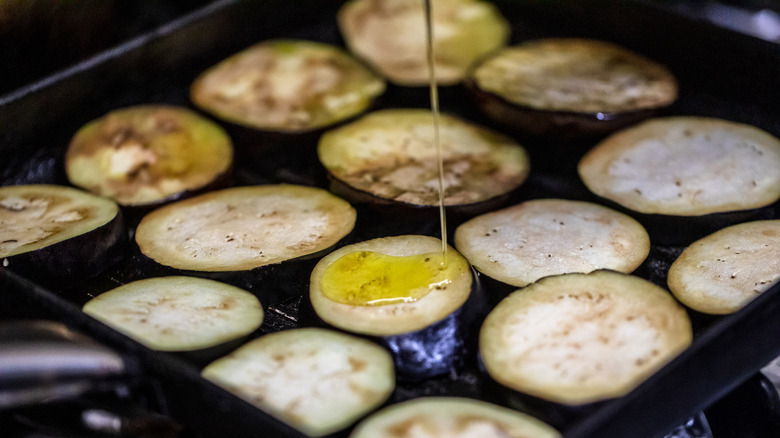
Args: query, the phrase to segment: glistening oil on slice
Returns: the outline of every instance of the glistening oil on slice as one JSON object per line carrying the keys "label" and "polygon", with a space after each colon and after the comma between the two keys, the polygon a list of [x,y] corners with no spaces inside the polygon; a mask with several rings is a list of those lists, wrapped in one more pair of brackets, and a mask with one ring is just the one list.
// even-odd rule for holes
{"label": "glistening oil on slice", "polygon": [[369,240],[342,247],[323,258],[313,270],[310,283],[310,298],[314,313],[327,324],[348,331],[373,337],[391,350],[399,379],[414,380],[450,372],[457,364],[463,343],[460,312],[472,292],[473,281],[471,271],[466,259],[449,247],[446,267],[442,266],[441,241],[433,237],[418,235],[404,235]]}
{"label": "glistening oil on slice", "polygon": [[392,256],[370,251],[360,251],[347,254],[337,260],[326,270],[322,280],[322,291],[324,296],[332,301],[348,305],[371,306],[416,302],[435,289],[440,290],[450,283],[450,273],[445,266],[445,254],[437,252],[406,256]]}

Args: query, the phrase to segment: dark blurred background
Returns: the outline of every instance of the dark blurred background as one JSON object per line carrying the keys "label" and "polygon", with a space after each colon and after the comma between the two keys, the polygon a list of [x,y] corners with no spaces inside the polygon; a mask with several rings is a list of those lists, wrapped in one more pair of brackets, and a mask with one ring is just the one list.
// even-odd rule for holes
{"label": "dark blurred background", "polygon": [[[0,6],[0,96],[96,55],[102,51],[164,24],[198,8],[219,0],[1,0]],[[676,13],[714,22],[720,25],[766,40],[780,43],[780,0],[597,0],[602,2],[618,4],[627,1],[653,4],[659,7],[672,10]]]}

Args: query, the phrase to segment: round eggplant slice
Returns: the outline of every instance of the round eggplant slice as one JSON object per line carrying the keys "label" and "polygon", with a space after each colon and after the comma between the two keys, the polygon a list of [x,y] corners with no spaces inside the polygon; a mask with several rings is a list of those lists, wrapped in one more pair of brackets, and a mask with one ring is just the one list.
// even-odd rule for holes
{"label": "round eggplant slice", "polygon": [[184,270],[215,272],[242,271],[315,254],[328,249],[352,231],[356,218],[356,213],[349,203],[319,188],[290,185],[266,185],[231,188],[208,193],[164,206],[146,215],[137,228],[135,238],[143,254],[163,265]]}
{"label": "round eggplant slice", "polygon": [[155,205],[178,198],[189,192],[205,190],[226,182],[233,163],[233,146],[225,131],[214,123],[185,108],[161,105],[145,105],[114,110],[82,127],[74,136],[66,152],[66,174],[71,183],[102,196],[111,197],[124,206],[142,206]]}
{"label": "round eggplant slice", "polygon": [[586,273],[601,269],[607,269],[630,273],[639,266],[650,252],[650,239],[644,228],[631,217],[605,207],[588,202],[554,199],[543,199],[530,201],[474,218],[458,227],[455,234],[455,245],[476,269],[492,278],[513,286],[522,287],[546,276],[577,272]]}
{"label": "round eggplant slice", "polygon": [[311,41],[293,40],[270,40],[254,45],[208,69],[196,79],[191,88],[191,100],[199,107],[226,121],[239,125],[261,130],[290,133],[307,131],[331,125],[361,113],[386,89],[384,81],[359,62],[337,47]]}
{"label": "round eggplant slice", "polygon": [[[416,206],[437,206],[439,202],[438,160],[434,137],[432,113],[428,110],[408,109],[395,109],[373,112],[349,124],[325,133],[320,140],[318,148],[319,158],[334,180],[358,193],[381,202],[401,203]],[[530,164],[526,151],[510,138],[454,117],[443,114],[440,120],[440,138],[444,167],[444,205],[450,207],[472,206],[493,200],[506,198],[526,180],[530,169]]]}
{"label": "round eggplant slice", "polygon": [[438,239],[426,236],[405,235],[368,240],[340,248],[322,259],[312,272],[310,284],[310,298],[313,309],[324,322],[340,329],[373,337],[391,351],[399,379],[411,381],[446,373],[458,366],[463,358],[465,317],[460,312],[471,294],[474,284],[468,262],[450,247],[445,259],[442,254],[442,242]]}
{"label": "round eggplant slice", "polygon": [[396,404],[379,411],[360,423],[354,430],[349,438],[397,438],[410,437],[433,438],[556,438],[562,436],[555,429],[533,417],[517,411],[474,399],[450,397],[424,397]]}
{"label": "round eggplant slice", "polygon": [[202,372],[203,377],[215,383],[310,436],[322,436],[341,430],[383,403],[391,394],[395,385],[392,361],[385,350],[369,341],[342,333],[318,328],[299,328],[265,335],[245,345],[227,356],[208,365]]}
{"label": "round eggplant slice", "polygon": [[177,352],[189,352],[211,348],[242,338],[251,333],[261,325],[264,315],[260,302],[253,294],[227,284],[207,279],[179,276],[142,279],[132,282],[98,295],[83,306],[82,311],[153,350]]}
{"label": "round eggplant slice", "polygon": [[0,187],[0,258],[3,266],[51,278],[86,278],[94,276],[121,259],[126,238],[121,212],[116,202],[73,188],[50,185],[21,185]]}
{"label": "round eggplant slice", "polygon": [[[654,240],[681,228],[705,234],[695,234],[685,244],[726,225],[749,220],[780,198],[780,140],[755,127],[719,119],[698,117],[671,117],[651,120],[611,135],[598,144],[583,157],[578,166],[580,177],[589,190],[598,196],[629,211],[643,223]],[[669,244],[680,244],[683,239],[671,239],[676,241]],[[663,224],[653,228],[653,222]],[[685,226],[694,222],[696,226]]]}
{"label": "round eggplant slice", "polygon": [[673,294],[685,305],[700,312],[711,314],[726,314],[736,312],[769,288],[780,279],[780,220],[769,220],[743,223],[724,228],[691,244],[671,266],[668,275],[668,285]]}
{"label": "round eggplant slice", "polygon": [[484,322],[479,335],[481,359],[489,375],[499,383],[514,390],[543,399],[569,405],[579,405],[625,395],[688,346],[692,339],[691,323],[685,311],[667,291],[641,278],[611,271],[597,271],[587,274],[566,274],[544,278],[508,296],[492,310]]}
{"label": "round eggplant slice", "polygon": [[[427,85],[429,80],[425,15],[422,1],[412,0],[353,0],[346,3],[340,10],[337,16],[339,28],[346,44],[352,52],[369,63],[391,81],[404,86],[414,86]],[[510,31],[508,23],[495,6],[487,2],[476,0],[458,0],[442,1],[434,0],[432,6],[434,59],[437,82],[442,85],[452,85],[460,82],[469,66],[477,59],[503,46],[508,42]]]}
{"label": "round eggplant slice", "polygon": [[676,79],[666,67],[615,44],[595,40],[577,39],[543,39],[530,41],[504,49],[482,60],[471,69],[465,82],[478,107],[488,116],[512,128],[536,135],[546,135],[563,138],[573,138],[603,134],[648,117],[676,101],[678,92]]}
{"label": "round eggplant slice", "polygon": [[329,324],[347,331],[374,336],[391,336],[417,331],[443,319],[463,305],[470,295],[472,284],[472,275],[467,261],[453,249],[449,247],[445,260],[442,256],[442,245],[439,239],[427,236],[407,235],[374,239],[342,247],[324,257],[317,265],[312,273],[310,285],[310,296],[313,307],[319,317]]}

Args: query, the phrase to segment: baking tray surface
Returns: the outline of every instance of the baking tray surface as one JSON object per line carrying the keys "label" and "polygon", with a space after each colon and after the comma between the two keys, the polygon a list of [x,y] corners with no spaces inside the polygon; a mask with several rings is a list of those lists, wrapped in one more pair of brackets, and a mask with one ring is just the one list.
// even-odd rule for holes
{"label": "baking tray surface", "polygon": [[[208,67],[255,42],[271,38],[303,38],[343,45],[335,25],[335,13],[342,2],[317,0],[247,2],[219,0],[59,74],[0,98],[0,181],[3,185],[35,183],[67,184],[63,169],[64,151],[77,128],[112,109],[144,103],[166,103],[192,107],[187,95],[191,80]],[[627,396],[576,410],[522,396],[506,399],[479,367],[475,353],[454,373],[414,384],[399,383],[390,403],[426,395],[452,395],[479,398],[532,413],[562,430],[567,437],[661,436],[706,407],[753,374],[780,352],[780,286],[776,285],[740,312],[723,318],[692,314],[695,332],[693,346]],[[531,1],[527,2],[498,1],[498,5],[513,25],[512,42],[543,36],[577,36],[601,38],[619,43],[667,64],[680,79],[681,99],[666,113],[711,116],[749,123],[780,137],[780,108],[776,81],[768,80],[768,66],[780,63],[780,49],[775,45],[666,12],[644,2]],[[46,286],[6,270],[0,270],[2,289],[18,297],[17,303],[34,306],[141,360],[149,372],[160,378],[170,399],[171,413],[206,436],[250,436],[262,431],[282,436],[301,436],[297,432],[199,377],[199,366],[174,355],[153,352],[83,315],[79,307],[95,294],[139,278],[164,275],[170,271],[144,258],[133,244],[123,261],[98,277],[78,284]],[[232,283],[259,294],[267,312],[266,321],[256,335],[296,327],[307,286],[305,279],[294,280],[279,272],[277,278],[259,278],[251,273],[230,279]],[[588,200],[588,194],[572,171],[577,155],[589,145],[571,144],[572,153],[555,164],[532,160],[533,171],[520,199],[550,197]],[[654,246],[639,274],[664,287],[666,271],[682,248]],[[493,126],[473,109],[460,87],[442,89],[441,109],[488,126]],[[427,90],[407,90],[391,86],[378,107],[427,107]],[[238,165],[236,185],[277,181]],[[374,227],[361,223],[357,239],[397,233],[401,230],[385,225]],[[402,231],[438,235],[438,224],[425,222]],[[519,137],[520,143],[531,149],[547,146],[544,140]],[[280,291],[269,298],[262,295],[270,283]],[[204,416],[203,412],[219,412],[218,424]]]}

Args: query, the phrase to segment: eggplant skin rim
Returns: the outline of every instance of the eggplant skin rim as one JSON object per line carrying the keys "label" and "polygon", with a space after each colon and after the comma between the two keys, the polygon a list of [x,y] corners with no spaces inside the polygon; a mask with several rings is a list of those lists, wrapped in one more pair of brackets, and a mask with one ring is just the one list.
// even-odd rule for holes
{"label": "eggplant skin rim", "polygon": [[29,249],[2,257],[2,269],[6,268],[24,273],[38,276],[47,283],[57,280],[74,280],[94,277],[122,259],[128,240],[122,211],[117,203],[108,198],[101,197],[74,187],[46,184],[33,184],[29,185],[9,186],[0,188],[0,194],[21,192],[22,196],[26,193],[48,193],[52,196],[74,199],[78,202],[97,203],[104,217],[93,224],[93,228],[87,229],[82,233],[63,238],[57,236],[52,242],[42,246],[37,243]]}
{"label": "eggplant skin rim", "polygon": [[598,137],[653,117],[660,114],[666,107],[651,108],[633,111],[615,112],[602,112],[592,113],[538,109],[513,103],[501,96],[482,90],[468,78],[463,83],[468,95],[480,111],[489,118],[500,123],[506,128],[540,137],[547,137],[565,140],[572,140]]}
{"label": "eggplant skin rim", "polygon": [[[598,401],[616,398],[627,394],[688,347],[692,343],[693,334],[690,320],[684,307],[675,300],[671,293],[639,277],[608,270],[600,270],[585,274],[564,274],[543,278],[525,288],[513,292],[491,311],[480,329],[479,338],[480,359],[489,375],[508,390],[516,391],[556,403],[573,406],[587,405]],[[581,279],[603,284],[604,280],[623,283],[632,281],[640,288],[630,293],[642,303],[641,310],[654,310],[656,319],[660,318],[662,324],[669,326],[662,334],[665,338],[662,347],[665,351],[651,351],[653,359],[637,363],[636,367],[643,367],[638,372],[635,368],[621,376],[614,376],[604,385],[586,387],[579,385],[552,383],[539,383],[537,376],[529,374],[520,375],[509,369],[505,363],[511,355],[505,354],[507,347],[498,345],[503,323],[514,314],[513,308],[527,309],[539,304],[552,304],[557,297],[568,293],[550,289],[551,285],[572,280],[577,281]],[[608,293],[626,294],[627,287],[618,287]],[[555,369],[551,363],[543,366],[548,369]],[[599,287],[598,295],[605,290]],[[663,314],[658,311],[659,307],[663,308]]]}
{"label": "eggplant skin rim", "polygon": [[[422,201],[416,202],[379,195],[360,185],[362,179],[354,178],[356,173],[366,171],[370,174],[377,171],[375,165],[369,166],[374,160],[384,164],[378,169],[398,171],[399,166],[413,165],[416,160],[435,160],[435,155],[417,157],[411,153],[412,160],[407,163],[398,159],[400,151],[407,147],[406,143],[413,138],[408,136],[407,132],[422,127],[430,128],[432,114],[430,110],[417,108],[389,108],[368,113],[350,123],[325,132],[317,143],[317,155],[321,165],[327,170],[331,190],[356,203],[397,206],[411,212],[438,209],[438,198],[421,190],[402,190],[403,194],[412,193]],[[469,143],[453,141],[452,152],[443,149],[444,161],[452,157],[458,160],[472,160],[477,156],[479,165],[486,163],[493,167],[492,173],[482,172],[470,175],[463,175],[454,170],[445,172],[446,176],[455,176],[459,181],[454,194],[445,194],[445,198],[465,192],[475,192],[480,195],[475,199],[456,204],[445,203],[445,208],[455,213],[470,216],[501,206],[520,191],[530,176],[532,164],[530,155],[527,149],[509,136],[456,115],[441,113],[441,130],[452,130],[452,135],[472,135],[477,137],[477,149],[483,149],[477,155]],[[371,157],[364,156],[372,147],[361,145],[369,140],[360,139],[364,130],[370,133],[387,132],[401,145],[398,150],[385,150]],[[417,140],[429,143],[429,154],[433,153],[433,137],[422,137]],[[503,191],[485,188],[499,186]],[[492,183],[473,184],[475,180]]]}
{"label": "eggplant skin rim", "polygon": [[[342,330],[364,335],[382,337],[401,336],[422,330],[442,320],[462,308],[467,301],[475,284],[470,266],[464,257],[451,247],[448,248],[448,257],[457,257],[447,263],[459,263],[462,268],[460,272],[461,277],[452,284],[458,294],[451,294],[453,287],[443,291],[435,290],[416,302],[379,306],[353,306],[334,302],[323,296],[320,287],[320,282],[328,266],[342,256],[356,251],[367,250],[388,254],[380,248],[388,243],[399,242],[411,238],[421,242],[410,249],[391,250],[389,255],[410,255],[441,251],[441,240],[428,236],[404,235],[372,239],[342,247],[324,257],[313,270],[310,283],[309,296],[311,304],[318,316],[327,323]],[[406,309],[418,309],[412,314]],[[400,312],[400,316],[396,316],[396,312]],[[429,304],[435,301],[437,305]]]}
{"label": "eggplant skin rim", "polygon": [[[469,96],[483,114],[511,129],[537,136],[568,140],[591,138],[603,135],[654,116],[673,105],[678,100],[679,88],[677,77],[663,64],[634,51],[613,43],[597,39],[581,38],[539,38],[525,41],[513,46],[487,54],[471,65],[464,81],[465,88]],[[605,51],[630,59],[635,66],[644,65],[651,66],[659,74],[668,87],[668,96],[653,104],[645,104],[634,108],[593,110],[555,109],[513,101],[500,92],[485,90],[477,83],[476,72],[485,63],[501,55],[503,51],[519,50],[542,45],[549,45],[568,48],[578,51],[583,49]]]}

